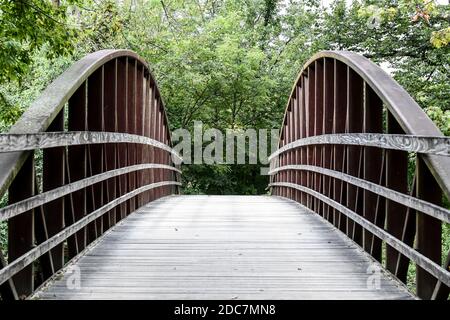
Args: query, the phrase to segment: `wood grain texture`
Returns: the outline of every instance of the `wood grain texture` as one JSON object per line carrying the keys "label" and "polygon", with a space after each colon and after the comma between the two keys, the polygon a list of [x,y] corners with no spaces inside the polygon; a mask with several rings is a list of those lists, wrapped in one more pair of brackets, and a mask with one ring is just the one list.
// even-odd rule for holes
{"label": "wood grain texture", "polygon": [[[94,246],[34,295],[37,299],[411,299],[412,295],[398,282],[383,270],[380,274],[380,289],[372,288],[367,285],[371,272],[379,266],[350,240],[319,216],[308,212],[294,202],[279,197],[261,196],[170,196],[155,201],[141,208],[121,222],[109,232]],[[73,277],[73,267],[79,267],[81,284],[80,289],[69,289],[66,282]]]}

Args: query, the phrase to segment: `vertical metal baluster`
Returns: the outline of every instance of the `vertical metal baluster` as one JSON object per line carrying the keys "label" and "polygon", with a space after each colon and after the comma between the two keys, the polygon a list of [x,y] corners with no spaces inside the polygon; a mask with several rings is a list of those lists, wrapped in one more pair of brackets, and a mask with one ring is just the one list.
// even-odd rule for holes
{"label": "vertical metal baluster", "polygon": [[[293,105],[294,115],[293,121],[294,129],[294,142],[300,138],[300,127],[301,125],[300,120],[299,91],[300,93],[299,86],[299,82],[297,82],[295,86],[295,96]],[[300,151],[297,147],[294,152],[294,164],[300,164]],[[295,170],[294,177],[294,183],[298,185],[300,182],[300,174],[299,170]],[[295,190],[295,201],[301,203],[301,194],[299,190]]]}
{"label": "vertical metal baluster", "polygon": [[[406,194],[408,193],[408,183],[407,179],[408,169],[408,154],[405,152],[393,150],[386,150],[386,187],[393,190]],[[396,238],[401,239],[406,216],[406,207],[395,202],[394,201],[386,200],[386,230]],[[386,246],[386,269],[395,274],[396,271],[398,252],[387,244]],[[387,111],[387,133],[392,134],[404,134],[404,132],[391,113]],[[399,279],[406,283],[406,273],[404,279]]]}
{"label": "vertical metal baluster", "polygon": [[[35,240],[34,229],[34,210],[30,210],[8,220],[8,256],[9,262],[13,261],[33,248]],[[12,204],[35,195],[35,169],[34,152],[30,152],[29,155],[14,179],[9,188],[8,197],[8,203]],[[23,299],[34,291],[34,265],[30,264],[13,276],[13,281],[19,298]]]}
{"label": "vertical metal baluster", "polygon": [[[308,68],[307,88],[306,89],[307,94],[306,101],[306,125],[307,129],[306,136],[309,137],[314,135],[315,117],[315,66],[311,64]],[[314,165],[314,146],[306,146],[307,160],[307,165]],[[307,187],[314,190],[314,173],[310,172],[307,172]],[[311,196],[308,196],[308,208],[315,211],[314,202],[315,198]]]}
{"label": "vertical metal baluster", "polygon": [[[104,129],[108,132],[117,132],[117,58],[105,64],[104,69]],[[117,149],[118,145],[110,143],[105,145],[104,170],[105,171],[113,170],[117,168]],[[105,190],[104,194],[105,198],[104,203],[108,203],[112,201],[117,197],[116,195],[117,183],[118,179],[115,177],[107,180],[104,185]],[[106,216],[108,218],[104,220],[104,228],[107,230],[116,223],[119,209],[114,207]]]}
{"label": "vertical metal baluster", "polygon": [[[64,146],[57,148],[51,148],[43,150],[43,166],[42,171],[43,192],[62,186],[65,182],[65,160],[64,162],[65,150]],[[62,197],[44,205],[43,207],[45,223],[48,237],[52,236],[63,230],[64,226],[64,212],[65,206],[64,201],[64,197]],[[55,272],[61,269],[64,264],[64,256],[63,245],[62,243],[50,251],[52,268],[49,268],[43,265],[44,277],[46,279],[52,275],[49,269],[54,269],[51,271]],[[64,131],[64,110],[62,110],[56,117],[47,129],[48,132]],[[36,219],[36,224],[38,224],[39,219]],[[41,239],[44,241],[48,239]],[[36,234],[38,233],[36,229]]]}
{"label": "vertical metal baluster", "polygon": [[[289,107],[287,111],[286,118],[286,123],[285,127],[286,131],[286,144],[290,143],[291,141],[291,121],[292,107],[290,103],[289,102]],[[290,150],[285,153],[286,155],[286,165],[290,165],[291,163],[291,154]],[[291,170],[286,170],[285,172],[286,182],[291,182],[290,178]],[[291,188],[286,188],[286,197],[289,198],[291,197]]]}
{"label": "vertical metal baluster", "polygon": [[[300,138],[306,138],[307,127],[306,122],[307,122],[306,111],[306,91],[307,93],[306,84],[307,82],[305,78],[305,74],[302,74],[300,80],[301,80],[300,103],[300,131],[301,135]],[[307,154],[306,147],[301,147],[300,150],[301,164],[307,164]],[[307,174],[305,171],[301,171],[301,186],[307,186]],[[307,206],[309,197],[306,193],[302,192],[301,197],[301,203],[305,206]]]}
{"label": "vertical metal baluster", "polygon": [[[117,131],[124,133],[128,132],[128,58],[119,58],[117,61]],[[128,166],[128,153],[129,144],[117,144],[118,156],[118,167],[120,168]],[[118,196],[122,196],[128,192],[128,184],[129,174],[124,174],[118,177]],[[122,219],[128,215],[128,204],[125,202],[119,206],[120,214],[120,219]]]}
{"label": "vertical metal baluster", "polygon": [[[385,218],[386,216],[385,211],[386,207],[385,202],[385,198],[380,196],[381,195],[376,195],[375,216],[374,220],[375,224],[381,228],[385,228]],[[386,156],[386,149],[382,149],[381,164],[381,168],[380,168],[378,185],[385,186],[386,174],[385,164]],[[382,262],[382,243],[381,239],[377,238],[378,237],[373,236],[371,242],[371,248],[370,253],[373,257],[378,250],[379,252],[380,260],[378,261]]]}
{"label": "vertical metal baluster", "polygon": [[[324,107],[323,103],[324,83],[324,63],[322,59],[315,61],[315,100],[314,98],[315,106],[315,114],[314,135],[323,135],[323,125]],[[322,156],[322,146],[314,146],[314,166],[321,166]],[[315,180],[314,183],[316,191],[323,193],[322,186],[322,175],[317,172],[314,176]],[[315,199],[315,212],[323,216],[323,211],[322,213],[323,206],[320,200]]]}
{"label": "vertical metal baluster", "polygon": [[[416,250],[441,266],[442,222],[433,217],[417,211],[416,234]],[[416,164],[417,186],[417,197],[426,201],[439,205],[441,205],[442,199],[442,193],[440,188],[422,157],[418,154]],[[416,273],[416,292],[420,299],[430,299],[433,294],[437,280],[431,275],[423,269],[417,266]]]}
{"label": "vertical metal baluster", "polygon": [[[416,231],[416,211],[408,207],[406,211],[405,219],[402,230],[401,241],[408,245],[408,246],[413,247]],[[405,283],[407,282],[407,277],[409,266],[411,262],[409,258],[399,253],[398,252],[396,262],[396,267],[394,275],[399,279]],[[409,195],[415,197],[416,195],[416,176],[414,176],[411,186],[409,189]]]}
{"label": "vertical metal baluster", "polygon": [[[156,120],[156,93],[155,84],[152,80],[151,85],[151,89],[150,112],[150,116],[149,114],[150,120],[149,127],[150,133],[150,137],[155,140]],[[150,160],[151,164],[156,162],[155,155],[155,148],[151,147],[149,147],[150,153]],[[150,170],[150,183],[154,183],[155,181],[155,169],[151,169],[153,170]],[[155,194],[155,190],[153,189],[151,190],[150,191],[150,201],[152,201],[156,199]]]}
{"label": "vertical metal baluster", "polygon": [[[138,135],[144,135],[144,130],[143,123],[145,115],[144,112],[144,106],[143,102],[144,97],[143,90],[144,90],[143,83],[144,74],[143,65],[138,64],[136,68],[136,98],[135,105],[136,103],[135,115],[135,133]],[[136,163],[139,164],[143,163],[143,145],[136,145]],[[136,188],[143,186],[143,181],[142,170],[136,172]],[[136,198],[137,207],[141,207],[143,204],[143,194],[139,194]]]}
{"label": "vertical metal baluster", "polygon": [[[128,125],[128,133],[135,134],[136,132],[136,89],[137,61],[134,59],[128,59],[128,95],[127,99]],[[136,144],[128,144],[128,165],[136,165],[136,152],[137,148]],[[136,172],[128,173],[128,192],[135,190],[136,186]],[[132,198],[128,201],[129,209],[128,215],[136,210],[136,198]]]}
{"label": "vertical metal baluster", "polygon": [[[364,117],[364,132],[369,133],[378,133],[382,132],[382,119],[383,105],[381,100],[369,85],[365,84]],[[382,149],[371,147],[364,147],[364,170],[364,180],[376,183],[379,183],[380,177],[380,172],[382,164]],[[373,252],[373,256],[376,260],[381,261],[381,256],[382,242],[367,231],[363,231],[363,237],[364,249],[368,252]],[[364,193],[363,210],[365,218],[370,221],[376,223],[375,219],[377,206],[377,196],[369,191],[365,190]],[[374,243],[372,247],[372,242]]]}
{"label": "vertical metal baluster", "polygon": [[[76,91],[69,100],[68,115],[68,131],[86,131],[88,126],[87,121],[87,83],[85,82]],[[87,146],[69,146],[67,149],[67,172],[71,182],[77,181],[87,177]],[[73,207],[74,223],[85,216],[87,212],[86,203],[86,199],[87,187],[78,191],[73,192],[70,200]],[[87,228],[85,227],[76,233],[76,237],[72,237],[68,239],[68,249],[69,259],[74,257],[86,247],[87,241]],[[76,247],[72,242],[77,240]]]}
{"label": "vertical metal baluster", "polygon": [[[147,72],[145,75],[145,82],[144,86],[145,90],[144,107],[144,118],[143,122],[144,136],[150,137],[150,111],[151,95],[150,80],[150,76]],[[144,151],[144,158],[143,163],[150,163],[150,150],[148,146],[144,146],[143,153]],[[150,183],[150,179],[149,175],[151,170],[144,170],[144,179],[143,181],[144,185],[148,185]],[[144,195],[144,202],[146,203],[150,202],[150,194],[148,190]]]}
{"label": "vertical metal baluster", "polygon": [[[159,141],[160,141],[160,132],[161,120],[160,103],[160,99],[159,92],[157,92],[157,94],[155,104],[155,139]],[[155,163],[161,164],[161,150],[155,148]],[[161,169],[156,169],[155,172],[155,182],[160,182],[161,178],[160,173]],[[161,196],[161,192],[160,188],[156,188],[155,191],[155,196],[158,200]]]}
{"label": "vertical metal baluster", "polygon": [[[364,92],[364,81],[353,69],[349,68],[348,73],[348,84],[347,88],[348,92],[347,111],[347,123],[346,132],[351,133],[359,133],[363,131],[363,114]],[[362,148],[358,146],[347,146],[347,154],[346,173],[356,177],[359,175],[359,165],[361,156]],[[347,184],[347,207],[357,213],[361,214],[360,209],[357,205],[363,203],[357,199],[362,196],[362,192],[358,192],[358,187],[351,184]],[[349,218],[347,221],[347,235],[360,245],[362,245],[362,227]]]}
{"label": "vertical metal baluster", "polygon": [[[324,58],[324,87],[323,102],[324,106],[323,123],[323,133],[328,134],[332,133],[333,129],[334,101],[334,60],[329,58]],[[333,146],[329,145],[324,147],[324,167],[328,169],[332,169],[332,162]],[[332,198],[332,179],[329,177],[324,175],[324,179],[323,186],[326,197]],[[327,220],[332,221],[332,214],[333,210],[330,206],[326,205],[325,207],[324,216]]]}
{"label": "vertical metal baluster", "polygon": [[[334,100],[333,129],[333,133],[344,133],[345,131],[346,110],[347,104],[347,66],[339,61],[335,60],[334,87]],[[335,145],[333,151],[333,169],[336,171],[343,171],[344,165],[345,147],[341,145]],[[342,203],[344,190],[342,181],[333,178],[333,199],[338,202]],[[346,233],[346,217],[336,210],[334,210],[334,216],[333,220],[335,226],[345,233]]]}
{"label": "vertical metal baluster", "polygon": [[[160,106],[160,110],[161,117],[160,136],[160,141],[164,143],[165,143],[165,125],[164,112],[162,108],[162,102]],[[164,164],[166,163],[166,152],[161,150],[161,163]],[[160,173],[161,181],[165,181],[165,170],[161,168]],[[166,187],[162,187],[160,188],[162,196],[166,196]]]}
{"label": "vertical metal baluster", "polygon": [[[103,113],[104,105],[104,68],[103,66],[98,69],[89,77],[88,88],[88,131],[104,131],[104,117]],[[105,145],[94,144],[88,146],[89,172],[90,176],[104,172],[104,155]],[[94,184],[90,189],[92,193],[88,193],[88,198],[87,202],[88,214],[99,208],[103,205],[104,198],[103,194],[104,190],[104,182]],[[89,234],[89,243],[98,238],[103,233],[104,215],[88,226]]]}

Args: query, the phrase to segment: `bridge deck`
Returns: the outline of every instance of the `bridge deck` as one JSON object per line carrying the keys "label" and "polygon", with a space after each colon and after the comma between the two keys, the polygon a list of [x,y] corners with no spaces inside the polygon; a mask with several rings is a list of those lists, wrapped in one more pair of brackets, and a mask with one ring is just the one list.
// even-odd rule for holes
{"label": "bridge deck", "polygon": [[[104,236],[59,277],[37,292],[34,298],[53,299],[408,299],[413,298],[402,285],[382,271],[379,289],[367,285],[372,260],[350,240],[318,216],[307,212],[295,203],[278,197],[260,196],[171,196],[154,202],[140,209],[119,224]],[[75,265],[80,268],[81,287],[73,289],[67,287],[68,280],[73,285]]]}

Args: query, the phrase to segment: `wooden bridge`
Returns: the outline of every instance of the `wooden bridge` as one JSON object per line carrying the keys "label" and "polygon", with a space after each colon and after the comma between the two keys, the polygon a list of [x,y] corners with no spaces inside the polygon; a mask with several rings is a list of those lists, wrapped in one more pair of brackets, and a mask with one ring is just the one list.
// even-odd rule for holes
{"label": "wooden bridge", "polygon": [[[321,52],[307,62],[294,85],[285,113],[278,150],[270,156],[270,196],[180,196],[180,158],[172,149],[168,121],[157,85],[145,62],[133,52],[122,50],[104,50],[89,55],[72,66],[50,85],[7,133],[0,135],[0,195],[7,197],[8,204],[0,209],[0,222],[8,223],[8,249],[0,257],[0,292],[2,300],[31,298],[36,299],[415,299],[448,299],[450,282],[449,255],[442,247],[442,225],[450,222],[450,212],[441,202],[450,196],[450,139],[444,137],[413,99],[387,74],[364,57],[348,52]],[[408,279],[409,269],[415,269],[415,279]],[[409,291],[405,284],[409,280],[416,287]],[[415,171],[413,180],[408,173],[412,167]]]}

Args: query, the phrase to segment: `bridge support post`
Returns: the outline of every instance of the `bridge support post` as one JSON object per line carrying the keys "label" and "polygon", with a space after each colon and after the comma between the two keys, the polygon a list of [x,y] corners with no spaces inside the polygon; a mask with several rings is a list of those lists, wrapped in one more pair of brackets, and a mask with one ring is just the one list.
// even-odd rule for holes
{"label": "bridge support post", "polygon": [[[441,249],[442,227],[441,221],[417,211],[416,236],[416,250],[435,262],[441,265]],[[442,201],[442,193],[440,188],[428,167],[422,158],[423,157],[418,155],[416,163],[417,189],[417,197],[435,204],[440,205]],[[417,295],[422,299],[431,299],[437,281],[437,279],[423,269],[417,266],[416,274],[417,288]]]}
{"label": "bridge support post", "polygon": [[[44,241],[61,231],[64,227],[64,213],[65,209],[64,198],[60,198],[45,205],[39,219],[36,217],[36,236],[39,243]],[[44,192],[64,185],[65,169],[64,157],[65,149],[64,147],[45,149],[43,152],[43,170],[42,187]],[[61,269],[64,264],[64,253],[63,244],[60,244],[50,251],[49,255],[44,255],[41,260],[44,280],[48,279],[53,273]],[[60,131],[64,131],[64,109],[57,116],[47,130],[51,132]],[[41,236],[38,238],[39,233]],[[35,211],[41,211],[39,209]]]}
{"label": "bridge support post", "polygon": [[[351,133],[363,132],[363,117],[364,93],[364,83],[362,79],[356,72],[349,68],[348,73],[348,82],[347,91],[348,91],[346,132]],[[362,156],[363,148],[359,146],[347,146],[346,173],[356,177],[362,177]],[[347,200],[346,198],[347,207],[359,214],[362,214],[363,192],[360,188],[356,187],[351,184],[347,184]],[[347,221],[347,235],[360,245],[362,245],[362,227],[349,218]]]}
{"label": "bridge support post", "polygon": [[[324,60],[324,81],[323,104],[324,108],[323,113],[323,134],[331,134],[333,131],[334,98],[334,60],[326,58]],[[334,146],[330,145],[325,145],[322,153],[324,164],[324,168],[329,169],[333,169],[333,154]],[[327,197],[332,198],[333,190],[333,179],[323,174],[323,185],[324,193]],[[324,204],[324,218],[331,222],[333,217],[333,208],[328,205]]]}
{"label": "bridge support post", "polygon": [[[315,114],[314,135],[319,135],[323,134],[323,126],[324,104],[323,94],[324,94],[324,60],[319,60],[315,62],[315,102]],[[323,165],[322,152],[324,147],[320,146],[314,146],[314,165],[319,167]],[[322,176],[318,173],[314,173],[314,189],[319,192],[323,193]],[[317,213],[323,216],[323,203],[319,199],[315,199],[315,209]]]}
{"label": "bridge support post", "polygon": [[[334,85],[334,104],[333,127],[333,133],[345,133],[347,101],[347,77],[348,67],[343,63],[336,60],[335,62]],[[341,172],[344,172],[346,157],[346,148],[342,145],[335,145],[333,151],[333,170]],[[333,199],[339,203],[343,203],[343,201],[346,197],[345,195],[346,191],[344,183],[338,179],[334,179],[333,188]],[[334,209],[334,222],[335,226],[345,233],[347,233],[347,217],[338,211],[339,210]]]}
{"label": "bridge support post", "polygon": [[[113,60],[104,65],[104,127],[106,132],[117,132],[117,59]],[[105,144],[104,167],[105,171],[117,169],[117,159],[118,157],[117,152],[118,144]],[[116,177],[105,182],[104,189],[104,203],[108,203],[114,200],[117,196],[117,184],[118,178]],[[105,230],[114,225],[118,220],[118,208],[113,208],[107,216],[106,214],[107,219],[104,220],[105,226]]]}
{"label": "bridge support post", "polygon": [[[408,154],[405,152],[393,150],[386,150],[386,187],[404,194],[408,193],[407,173],[408,161]],[[386,200],[386,230],[392,235],[399,239],[402,239],[403,230],[406,217],[406,207],[390,200]],[[386,248],[386,268],[398,277],[402,282],[406,283],[406,273],[396,273],[397,269],[398,251],[387,245]],[[404,132],[390,112],[387,112],[387,130],[389,134],[404,134]]]}
{"label": "bridge support post", "polygon": [[[87,130],[87,86],[85,82],[76,91],[69,101],[69,108],[68,127],[69,131],[83,131]],[[73,182],[85,178],[87,174],[87,146],[69,146],[66,159],[66,168],[67,182]],[[65,217],[66,227],[83,218],[86,214],[86,187],[73,193],[66,198],[66,213]],[[83,228],[73,236],[68,238],[68,248],[69,258],[73,258],[85,248],[87,236],[86,228]]]}
{"label": "bridge support post", "polygon": [[[383,104],[381,100],[371,87],[366,84],[365,89],[364,118],[364,132],[369,133],[378,133],[382,132],[383,120]],[[363,174],[365,180],[382,185],[384,172],[383,167],[383,155],[380,149],[372,147],[364,147],[364,169]],[[364,203],[363,207],[364,217],[378,226],[384,227],[384,198],[376,195],[366,190],[364,192]],[[377,238],[369,231],[364,231],[363,236],[364,249],[372,255],[376,260],[381,261],[382,249],[382,244],[381,240]]]}
{"label": "bridge support post", "polygon": [[[34,209],[8,220],[8,259],[10,263],[33,248],[35,239],[34,228]],[[35,179],[34,152],[30,152],[25,162],[14,179],[9,188],[9,203],[11,204],[35,195]],[[32,293],[34,289],[34,265],[30,264],[15,275],[13,280],[19,299],[23,299]]]}

